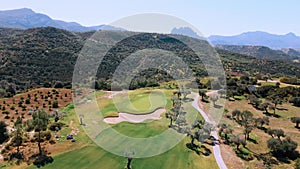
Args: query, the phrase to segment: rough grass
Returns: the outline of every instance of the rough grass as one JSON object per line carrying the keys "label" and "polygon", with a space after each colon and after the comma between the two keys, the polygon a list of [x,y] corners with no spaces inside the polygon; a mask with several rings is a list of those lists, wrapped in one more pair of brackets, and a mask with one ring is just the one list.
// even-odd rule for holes
{"label": "rough grass", "polygon": [[[292,138],[296,142],[300,143],[300,130],[295,128],[293,123],[290,122],[290,117],[296,116],[300,116],[299,108],[295,107],[288,103],[284,103],[283,105],[279,105],[278,108],[284,108],[288,110],[276,110],[276,114],[280,116],[279,118],[269,116],[270,121],[270,125],[264,127],[268,128],[269,127],[275,129],[283,129],[286,135]],[[256,154],[261,154],[269,152],[269,150],[267,147],[267,140],[271,138],[271,137],[263,131],[259,129],[254,129],[251,134],[250,137],[258,142],[258,144],[248,141],[247,146],[251,152],[251,153]],[[230,114],[233,110],[237,109],[242,111],[247,110],[251,111],[254,115],[254,117],[262,117],[266,116],[263,111],[256,110],[252,105],[248,104],[249,100],[242,100],[238,101],[231,102],[227,100],[225,109],[226,108]],[[243,128],[232,120],[223,117],[221,122],[229,124],[234,127],[234,134],[243,134]],[[251,168],[256,168],[260,165],[262,165],[262,161],[258,161],[255,157],[254,160],[248,161],[244,161],[246,167]],[[291,164],[279,163],[279,165],[275,165],[274,168],[289,168],[293,163],[291,160]],[[273,110],[269,110],[270,113],[273,113]],[[300,146],[298,146],[298,151],[300,151]],[[235,156],[235,153],[230,155]]]}

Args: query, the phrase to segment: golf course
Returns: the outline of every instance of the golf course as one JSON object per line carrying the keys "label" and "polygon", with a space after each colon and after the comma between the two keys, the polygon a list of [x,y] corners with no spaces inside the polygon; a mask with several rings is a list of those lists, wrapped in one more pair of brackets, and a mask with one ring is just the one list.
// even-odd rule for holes
{"label": "golf course", "polygon": [[[120,169],[126,167],[127,158],[113,154],[96,145],[84,132],[86,126],[80,126],[79,121],[73,108],[69,106],[65,111],[68,111],[68,118],[64,119],[66,123],[72,121],[74,126],[79,126],[79,134],[76,136],[77,142],[70,146],[70,151],[64,149],[60,152],[55,153],[54,158],[54,163],[45,166],[44,168],[63,168],[70,169],[75,167],[78,168],[99,168]],[[120,103],[125,94],[121,92],[110,97],[113,93],[105,92],[101,92],[97,93],[97,102],[104,117],[117,117],[119,112],[131,113],[136,115],[141,114],[148,114],[159,108],[164,108],[167,112],[172,106],[172,102],[170,99],[172,95],[172,90],[149,91],[145,89],[138,89],[140,90],[129,91],[128,94],[131,104],[121,104],[121,110],[118,110],[114,105],[114,101]],[[134,158],[131,164],[132,168],[154,169],[161,168],[169,169],[178,168],[185,168],[189,169],[196,168],[218,168],[217,164],[212,153],[212,147],[204,144],[198,146],[202,146],[201,150],[208,152],[208,154],[197,153],[192,150],[187,148],[187,144],[191,141],[189,137],[185,137],[182,141],[168,151],[153,157],[143,158]],[[160,120],[147,120],[141,123],[122,122],[117,124],[110,125],[112,129],[126,136],[136,138],[146,138],[153,137],[160,134],[169,129],[169,121],[165,116],[163,112]],[[186,111],[195,114],[199,113],[191,106],[191,102],[186,102],[183,106]],[[120,140],[109,140],[109,143],[117,148],[119,146]],[[62,133],[68,133],[70,129],[68,128],[59,131]],[[168,146],[169,142],[163,142],[164,146]],[[151,149],[151,147],[143,147],[146,149]],[[88,120],[84,118],[84,123]],[[196,115],[199,119],[202,117]],[[33,165],[29,168],[35,168]],[[101,133],[105,133],[104,129]]]}

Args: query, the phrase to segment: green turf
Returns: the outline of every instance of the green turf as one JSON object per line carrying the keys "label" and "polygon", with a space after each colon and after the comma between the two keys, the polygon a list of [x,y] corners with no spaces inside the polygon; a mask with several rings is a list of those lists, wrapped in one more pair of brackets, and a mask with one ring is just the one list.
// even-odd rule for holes
{"label": "green turf", "polygon": [[165,122],[156,120],[149,123],[142,123],[136,124],[125,122],[120,123],[116,125],[113,125],[112,128],[118,131],[118,132],[127,136],[138,138],[143,138],[152,137],[163,132],[164,131],[168,129],[168,124]]}
{"label": "green turf", "polygon": [[151,113],[157,109],[160,108],[169,108],[171,107],[171,103],[170,96],[172,92],[168,90],[156,91],[149,92],[148,90],[144,90],[140,89],[140,90],[131,91],[130,90],[128,95],[116,95],[113,99],[105,98],[98,99],[98,104],[100,105],[101,111],[104,117],[115,116],[119,115],[116,113],[120,112],[134,114],[144,114]]}
{"label": "green turf", "polygon": [[[171,150],[163,154],[156,156],[148,158],[137,159],[133,159],[132,168],[151,169],[182,169],[203,168],[207,168],[214,169],[218,168],[212,153],[210,156],[198,155],[194,152],[186,148],[185,144],[189,140],[185,139],[187,140],[181,142]],[[96,146],[89,146],[78,150],[76,150],[54,157],[54,162],[44,167],[44,168],[49,169],[56,169],[60,168],[67,169],[73,169],[77,168],[84,169],[121,169],[125,167],[126,163],[126,158],[111,154]]]}

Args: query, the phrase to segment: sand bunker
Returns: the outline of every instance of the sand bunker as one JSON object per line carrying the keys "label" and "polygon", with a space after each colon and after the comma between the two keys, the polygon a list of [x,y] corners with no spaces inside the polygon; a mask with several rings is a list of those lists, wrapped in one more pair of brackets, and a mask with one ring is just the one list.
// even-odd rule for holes
{"label": "sand bunker", "polygon": [[158,120],[161,119],[161,114],[165,112],[166,110],[163,108],[159,109],[158,109],[152,113],[147,114],[137,115],[125,113],[119,113],[119,117],[112,117],[104,118],[104,120],[103,121],[109,124],[117,124],[121,122],[123,122],[140,123],[146,120],[150,119],[154,120]]}

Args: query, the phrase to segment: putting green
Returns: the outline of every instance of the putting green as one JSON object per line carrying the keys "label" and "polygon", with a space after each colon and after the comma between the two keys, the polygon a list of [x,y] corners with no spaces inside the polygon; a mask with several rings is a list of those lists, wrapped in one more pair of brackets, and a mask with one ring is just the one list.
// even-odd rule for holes
{"label": "putting green", "polygon": [[151,91],[145,90],[139,89],[141,90],[129,91],[128,90],[128,94],[120,94],[116,95],[112,100],[112,98],[102,97],[97,100],[101,111],[104,117],[118,116],[118,112],[133,114],[148,114],[154,112],[156,109],[161,108],[170,108],[171,106],[171,102],[170,97],[172,94],[172,92],[167,90]]}

